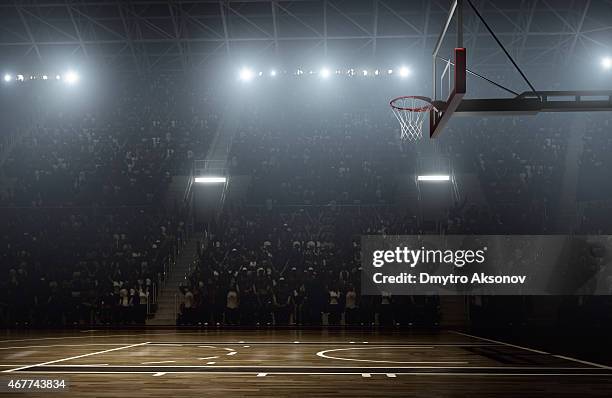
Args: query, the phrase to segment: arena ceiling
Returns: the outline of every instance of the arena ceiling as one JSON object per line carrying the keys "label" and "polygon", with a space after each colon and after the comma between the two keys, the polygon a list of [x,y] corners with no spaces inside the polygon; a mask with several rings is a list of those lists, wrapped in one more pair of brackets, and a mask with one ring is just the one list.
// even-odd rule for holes
{"label": "arena ceiling", "polygon": [[[258,0],[227,1],[97,0],[76,1],[46,0],[3,1],[0,5],[0,62],[17,66],[49,65],[67,60],[140,71],[197,69],[209,67],[221,60],[233,62],[265,60],[294,65],[328,59],[346,63],[400,60],[407,57],[427,59],[447,16],[450,0],[304,0],[282,1]],[[612,0],[472,0],[504,44],[521,64],[530,67],[567,65],[577,60],[612,53]],[[468,8],[465,13],[464,34],[472,65],[508,67],[507,60],[474,14]]]}

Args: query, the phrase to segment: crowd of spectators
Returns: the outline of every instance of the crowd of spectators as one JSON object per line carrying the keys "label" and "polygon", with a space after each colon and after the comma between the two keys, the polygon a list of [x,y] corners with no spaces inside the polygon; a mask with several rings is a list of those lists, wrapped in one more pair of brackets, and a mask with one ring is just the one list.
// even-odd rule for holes
{"label": "crowd of spectators", "polygon": [[[59,104],[44,103],[29,128],[8,155],[1,170],[0,209],[3,226],[0,238],[0,324],[15,326],[60,326],[70,324],[119,324],[144,323],[146,316],[154,311],[156,289],[170,261],[174,261],[186,238],[188,214],[166,203],[165,191],[173,176],[189,174],[195,157],[204,155],[217,127],[218,109],[210,91],[198,92],[185,83],[180,85],[173,79],[160,77],[154,80],[129,82],[120,93],[80,108],[63,107]],[[179,105],[183,99],[189,99],[189,106]]]}
{"label": "crowd of spectators", "polygon": [[[475,174],[486,203],[471,202],[469,192],[463,192],[461,200],[449,205],[444,218],[428,221],[415,203],[402,202],[402,187],[416,171],[423,146],[400,144],[396,124],[385,103],[374,96],[337,96],[340,103],[355,99],[350,107],[333,106],[293,93],[282,96],[280,101],[247,101],[236,115],[239,127],[229,154],[230,174],[250,177],[247,196],[228,199],[218,219],[208,225],[186,284],[180,286],[182,297],[179,324],[225,325],[437,325],[441,319],[438,297],[361,296],[360,282],[360,234],[401,234],[550,233],[560,198],[572,125],[565,117],[542,116],[534,123],[514,118],[489,118],[451,125],[436,147],[436,154],[450,159],[455,174]],[[165,193],[173,175],[188,174],[194,159],[203,157],[219,123],[221,111],[214,92],[177,84],[173,79],[161,78],[126,86],[120,95],[96,109],[64,111],[49,107],[8,156],[1,170],[0,205],[6,227],[1,234],[0,316],[3,324],[38,325],[142,323],[150,310],[153,295],[164,269],[184,244],[191,219],[177,208],[163,207]],[[605,178],[609,143],[606,120],[588,119],[579,173]],[[604,216],[610,209],[605,203],[582,212],[584,229],[598,233],[610,228]],[[475,302],[476,317],[487,312],[496,300]]]}
{"label": "crowd of spectators", "polygon": [[263,207],[227,208],[215,229],[200,242],[199,256],[189,277],[189,283],[182,287],[185,296],[179,324],[278,325],[378,325],[385,326],[419,324],[431,326],[439,321],[437,297],[424,297],[360,296],[360,233],[398,233],[412,223],[415,216],[409,213],[402,216],[387,207],[335,206],[314,206],[268,210]]}
{"label": "crowd of spectators", "polygon": [[10,182],[0,193],[0,204],[14,206],[62,206],[66,205],[89,206],[149,205],[161,202],[163,194],[173,175],[188,174],[196,157],[203,157],[217,126],[218,118],[215,106],[209,103],[212,94],[205,92],[200,95],[202,103],[190,97],[192,107],[176,105],[187,94],[172,80],[159,79],[142,86],[144,90],[129,89],[136,83],[132,82],[119,97],[109,104],[103,102],[86,110],[48,109],[41,114],[34,127],[23,136],[4,164],[3,173]]}
{"label": "crowd of spectators", "polygon": [[[187,298],[178,322],[188,324],[224,323],[229,324],[340,324],[436,324],[440,317],[437,297],[360,296],[359,235],[434,233],[459,234],[539,234],[552,231],[563,184],[568,143],[573,126],[567,116],[543,115],[537,120],[510,118],[488,118],[453,124],[439,142],[438,154],[450,158],[455,175],[476,174],[486,202],[477,204],[469,201],[469,193],[463,192],[464,199],[449,206],[446,218],[433,222],[423,218],[415,204],[399,202],[399,183],[402,175],[415,175],[419,146],[399,145],[395,120],[372,101],[352,101],[351,107],[326,109],[328,105],[290,97],[283,106],[263,102],[242,113],[241,128],[231,150],[231,173],[252,176],[248,196],[237,206],[227,205],[221,222],[205,242],[188,285],[181,287]],[[514,300],[479,299],[472,306],[480,317],[496,306],[519,309],[504,319],[520,324],[531,309],[527,303],[516,304]]]}
{"label": "crowd of spectators", "polygon": [[586,124],[582,154],[580,161],[578,195],[579,200],[585,202],[599,202],[612,200],[612,184],[610,184],[610,171],[612,168],[612,161],[609,155],[612,150],[612,136],[610,133],[612,126],[612,120],[607,114],[590,114],[586,119]]}
{"label": "crowd of spectators", "polygon": [[572,132],[570,120],[566,115],[540,115],[535,118],[484,118],[477,120],[457,120],[441,140],[445,153],[452,159],[455,173],[473,173],[477,175],[488,205],[483,209],[478,210],[471,206],[466,207],[464,221],[474,223],[476,213],[487,212],[485,222],[479,222],[469,230],[480,233],[487,231],[505,233],[541,233],[549,231],[552,223],[551,216],[558,208],[565,168],[568,139]]}

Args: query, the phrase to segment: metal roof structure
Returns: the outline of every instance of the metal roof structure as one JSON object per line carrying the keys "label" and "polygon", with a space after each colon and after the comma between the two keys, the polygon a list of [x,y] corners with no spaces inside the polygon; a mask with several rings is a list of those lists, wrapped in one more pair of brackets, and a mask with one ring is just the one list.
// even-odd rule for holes
{"label": "metal roof structure", "polygon": [[[83,0],[5,0],[0,5],[0,65],[47,65],[67,60],[138,71],[173,71],[206,68],[220,61],[242,62],[254,59],[294,64],[329,59],[345,62],[368,62],[385,59],[397,60],[408,57],[428,56],[448,13],[449,2],[445,0],[240,0]],[[519,63],[529,67],[566,65],[589,54],[612,54],[612,0],[472,0]],[[505,59],[478,19],[466,11],[464,27],[464,41],[471,57],[471,64],[505,67]]]}

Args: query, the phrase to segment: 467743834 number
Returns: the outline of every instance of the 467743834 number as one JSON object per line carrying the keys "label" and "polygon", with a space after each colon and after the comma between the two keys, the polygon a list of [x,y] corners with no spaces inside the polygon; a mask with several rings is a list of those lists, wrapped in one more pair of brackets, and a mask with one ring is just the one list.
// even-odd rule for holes
{"label": "467743834 number", "polygon": [[9,379],[4,379],[0,385],[0,392],[37,391],[41,391],[45,390],[50,391],[65,391],[69,385],[66,379],[27,378],[7,378]]}

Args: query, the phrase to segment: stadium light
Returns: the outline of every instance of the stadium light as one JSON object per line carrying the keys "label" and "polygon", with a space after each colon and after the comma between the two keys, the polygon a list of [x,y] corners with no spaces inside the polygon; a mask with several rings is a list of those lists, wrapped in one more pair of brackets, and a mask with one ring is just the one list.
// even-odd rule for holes
{"label": "stadium light", "polygon": [[56,81],[57,80],[60,80],[61,78],[61,74],[60,76],[59,74],[55,76]]}
{"label": "stadium light", "polygon": [[409,68],[405,67],[401,67],[399,72],[400,76],[404,78],[409,76],[411,72]]}
{"label": "stadium light", "polygon": [[326,68],[322,68],[320,71],[320,74],[322,78],[328,78],[330,75],[330,70]]}
{"label": "stadium light", "polygon": [[252,79],[254,74],[252,70],[248,68],[244,68],[240,70],[239,76],[240,80],[247,82],[251,80]]}
{"label": "stadium light", "polygon": [[363,70],[362,72],[363,76],[368,76],[368,71],[367,70]]}
{"label": "stadium light", "polygon": [[612,57],[606,57],[604,58],[603,58],[601,63],[603,68],[607,70],[612,69]]}
{"label": "stadium light", "polygon": [[80,77],[79,76],[76,72],[72,71],[68,71],[65,75],[65,79],[64,79],[67,83],[71,85],[75,84],[79,81]]}
{"label": "stadium light", "polygon": [[47,75],[43,75],[42,78],[43,80],[47,80],[48,78],[48,76]]}
{"label": "stadium light", "polygon": [[24,77],[24,76],[20,74],[18,75],[17,76],[17,81],[19,81],[23,82],[25,78]]}
{"label": "stadium light", "polygon": [[442,182],[451,180],[449,175],[420,175],[416,177],[418,181],[433,182]]}
{"label": "stadium light", "polygon": [[227,181],[226,177],[215,177],[209,176],[211,177],[196,177],[194,181],[197,183],[209,183],[207,184],[214,183],[224,183]]}
{"label": "stadium light", "polygon": [[273,77],[275,77],[277,74],[276,70],[271,70],[270,72],[270,76]]}
{"label": "stadium light", "polygon": [[388,69],[387,73],[390,75],[393,74],[393,69]]}
{"label": "stadium light", "polygon": [[4,77],[4,81],[8,83],[8,82],[12,81],[12,75],[8,74],[5,74]]}

